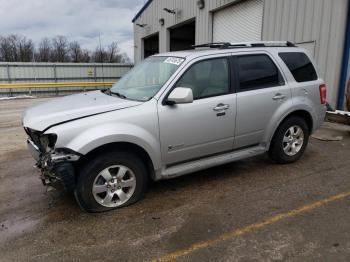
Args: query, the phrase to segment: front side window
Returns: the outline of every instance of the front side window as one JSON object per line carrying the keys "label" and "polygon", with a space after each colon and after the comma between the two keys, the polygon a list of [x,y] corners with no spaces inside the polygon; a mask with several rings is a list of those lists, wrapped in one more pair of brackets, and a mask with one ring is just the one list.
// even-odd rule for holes
{"label": "front side window", "polygon": [[175,87],[182,87],[191,88],[193,92],[194,99],[198,99],[213,96],[221,95],[229,93],[230,86],[229,75],[229,63],[227,58],[217,58],[213,59],[206,60],[196,63],[190,67],[190,69],[185,72],[177,83]]}
{"label": "front side window", "polygon": [[257,89],[271,87],[282,85],[284,84],[283,79],[278,69],[274,63],[267,55],[263,54],[259,55],[246,55],[237,57],[239,79],[240,87],[240,91],[243,91]]}
{"label": "front side window", "polygon": [[146,101],[153,97],[161,88],[165,83],[174,73],[182,63],[184,60],[184,58],[172,57],[158,57],[157,56],[148,58],[128,72],[124,77],[115,84],[110,88],[111,94],[116,94],[121,97],[128,99]]}
{"label": "front side window", "polygon": [[297,82],[303,82],[317,80],[318,78],[317,74],[313,65],[310,60],[305,53],[299,52],[282,52],[284,53],[279,53],[279,55],[286,65],[291,72],[294,78]]}

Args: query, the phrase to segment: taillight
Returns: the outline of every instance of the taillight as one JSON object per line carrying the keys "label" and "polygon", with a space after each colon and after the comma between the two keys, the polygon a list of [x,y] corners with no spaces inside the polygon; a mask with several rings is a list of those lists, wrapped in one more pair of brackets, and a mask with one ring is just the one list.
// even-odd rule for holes
{"label": "taillight", "polygon": [[326,104],[326,86],[327,85],[323,84],[319,86],[320,98],[321,105],[322,104]]}

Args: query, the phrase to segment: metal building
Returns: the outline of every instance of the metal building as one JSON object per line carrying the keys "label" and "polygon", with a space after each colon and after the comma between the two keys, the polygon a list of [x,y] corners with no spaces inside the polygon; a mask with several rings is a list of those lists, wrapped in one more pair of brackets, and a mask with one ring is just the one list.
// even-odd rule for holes
{"label": "metal building", "polygon": [[152,54],[178,50],[189,49],[191,45],[219,41],[229,42],[263,40],[288,40],[308,49],[317,62],[321,75],[325,80],[328,87],[328,101],[332,105],[342,109],[344,102],[344,93],[347,80],[349,55],[350,37],[345,31],[349,30],[348,0],[148,0],[132,21],[134,23],[135,59],[135,64]]}

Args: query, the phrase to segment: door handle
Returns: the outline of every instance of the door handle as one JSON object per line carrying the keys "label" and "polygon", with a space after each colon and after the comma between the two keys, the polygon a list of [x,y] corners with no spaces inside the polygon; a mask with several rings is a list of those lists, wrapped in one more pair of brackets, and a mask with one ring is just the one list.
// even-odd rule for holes
{"label": "door handle", "polygon": [[281,100],[285,99],[286,96],[280,93],[279,93],[275,94],[275,96],[271,99],[276,100]]}
{"label": "door handle", "polygon": [[228,104],[223,104],[221,103],[219,104],[215,107],[212,109],[215,111],[221,111],[226,110],[230,107],[229,106]]}

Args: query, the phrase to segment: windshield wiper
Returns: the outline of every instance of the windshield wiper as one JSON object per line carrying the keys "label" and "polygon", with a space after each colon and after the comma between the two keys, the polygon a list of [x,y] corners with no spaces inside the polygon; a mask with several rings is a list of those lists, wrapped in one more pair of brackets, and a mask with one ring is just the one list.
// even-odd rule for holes
{"label": "windshield wiper", "polygon": [[108,89],[105,91],[105,94],[110,95],[114,95],[124,99],[128,98],[126,96],[120,93],[111,91],[112,90]]}
{"label": "windshield wiper", "polygon": [[120,93],[111,91],[109,92],[113,95],[115,95],[121,98],[125,99],[128,98],[124,95]]}

